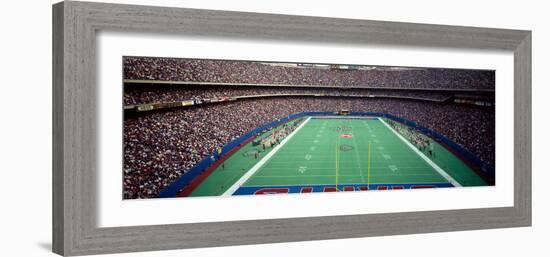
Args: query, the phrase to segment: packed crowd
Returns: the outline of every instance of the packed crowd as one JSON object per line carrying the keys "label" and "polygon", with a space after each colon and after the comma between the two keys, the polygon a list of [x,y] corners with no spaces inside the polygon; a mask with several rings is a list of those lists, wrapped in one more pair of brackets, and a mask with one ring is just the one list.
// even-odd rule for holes
{"label": "packed crowd", "polygon": [[495,135],[494,131],[495,117],[494,108],[483,108],[469,105],[441,104],[423,101],[381,98],[358,99],[341,97],[327,98],[303,97],[283,97],[279,98],[260,98],[170,110],[162,112],[150,112],[124,117],[124,199],[130,199],[155,197],[159,192],[205,157],[209,155],[218,147],[261,125],[293,113],[308,111],[337,111],[345,108],[353,111],[382,112],[413,120],[448,137],[472,152],[488,163],[494,165],[495,155]]}
{"label": "packed crowd", "polygon": [[423,134],[418,130],[408,126],[404,125],[392,120],[388,120],[387,123],[395,130],[410,142],[421,151],[424,152],[430,149],[431,142],[428,136]]}
{"label": "packed crowd", "polygon": [[176,85],[132,85],[125,87],[124,94],[124,105],[133,105],[150,103],[171,102],[190,100],[197,100],[239,96],[262,95],[291,94],[320,94],[334,96],[360,96],[369,95],[380,96],[403,97],[425,99],[436,101],[442,101],[452,96],[452,92],[430,91],[363,89],[352,88],[346,89],[324,88],[284,87],[242,86],[205,86],[190,85],[186,86]]}
{"label": "packed crowd", "polygon": [[275,65],[271,63],[244,61],[193,59],[145,57],[123,57],[124,78],[134,80],[151,80],[197,82],[224,83],[255,84],[308,85],[375,87],[384,88],[407,88],[482,89],[495,89],[495,71],[427,68],[413,68],[368,67],[362,66],[358,69],[334,69],[311,66],[303,66]]}

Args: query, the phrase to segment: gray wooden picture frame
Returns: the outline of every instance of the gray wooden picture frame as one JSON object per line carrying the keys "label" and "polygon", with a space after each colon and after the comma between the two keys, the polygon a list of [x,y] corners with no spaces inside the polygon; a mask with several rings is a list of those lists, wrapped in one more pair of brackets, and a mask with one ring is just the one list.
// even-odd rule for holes
{"label": "gray wooden picture frame", "polygon": [[[53,5],[53,252],[63,255],[79,255],[267,243],[420,233],[527,226],[531,225],[531,31],[450,26],[312,17],[143,6],[66,1]],[[514,207],[508,207],[381,214],[374,214],[202,223],[100,228],[96,224],[96,167],[96,100],[96,33],[101,30],[180,34],[250,39],[310,42],[330,42],[354,44],[376,44],[514,51],[514,104],[514,123]]]}

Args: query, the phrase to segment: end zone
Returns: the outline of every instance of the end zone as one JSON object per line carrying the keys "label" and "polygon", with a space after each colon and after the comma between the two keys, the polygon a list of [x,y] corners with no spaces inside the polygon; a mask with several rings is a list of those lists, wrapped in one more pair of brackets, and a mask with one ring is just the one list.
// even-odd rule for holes
{"label": "end zone", "polygon": [[264,187],[260,186],[248,186],[240,187],[231,195],[253,195],[276,194],[303,193],[332,192],[348,192],[359,191],[382,190],[420,189],[433,188],[444,188],[453,187],[452,183],[416,183],[414,184],[357,184],[329,185],[311,185],[289,186],[268,186]]}

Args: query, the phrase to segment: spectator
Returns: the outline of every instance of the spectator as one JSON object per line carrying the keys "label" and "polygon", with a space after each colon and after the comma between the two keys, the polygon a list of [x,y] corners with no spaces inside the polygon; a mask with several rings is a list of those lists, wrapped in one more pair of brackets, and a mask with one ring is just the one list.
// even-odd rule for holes
{"label": "spectator", "polygon": [[326,98],[312,97],[282,97],[278,98],[257,98],[156,112],[145,113],[135,116],[124,117],[124,198],[129,199],[154,197],[164,188],[187,171],[204,158],[212,154],[219,145],[224,145],[251,130],[268,122],[282,118],[294,113],[310,111],[336,111],[342,109],[366,112],[383,112],[415,121],[448,137],[472,152],[485,161],[494,165],[495,133],[494,129],[495,119],[494,108],[484,108],[475,106],[454,104],[440,104],[424,101],[396,99],[371,98],[367,100],[359,98],[337,97]]}
{"label": "spectator", "polygon": [[244,61],[171,58],[123,57],[124,78],[134,80],[153,80],[222,83],[253,84],[300,85],[317,86],[355,86],[384,88],[467,89],[495,89],[495,71],[426,68],[383,67],[371,66],[360,66],[356,69],[332,69],[328,66],[320,66],[292,64],[285,64]]}

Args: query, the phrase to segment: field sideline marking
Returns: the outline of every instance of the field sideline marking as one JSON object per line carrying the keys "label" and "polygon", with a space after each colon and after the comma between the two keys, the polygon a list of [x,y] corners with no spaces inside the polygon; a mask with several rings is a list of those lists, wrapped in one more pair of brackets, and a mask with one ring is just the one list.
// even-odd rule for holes
{"label": "field sideline marking", "polygon": [[230,196],[237,191],[240,186],[242,185],[264,165],[280,148],[284,145],[307,123],[308,123],[311,118],[312,117],[308,117],[303,123],[290,134],[278,145],[266,155],[248,171],[238,180],[227,190],[221,196]]}
{"label": "field sideline marking", "polygon": [[378,118],[384,125],[388,128],[403,141],[416,153],[431,166],[443,177],[450,183],[454,186],[457,187],[461,187],[463,186],[459,183],[448,174],[441,168],[430,159],[421,152],[406,139],[400,134],[396,131],[382,119]]}

